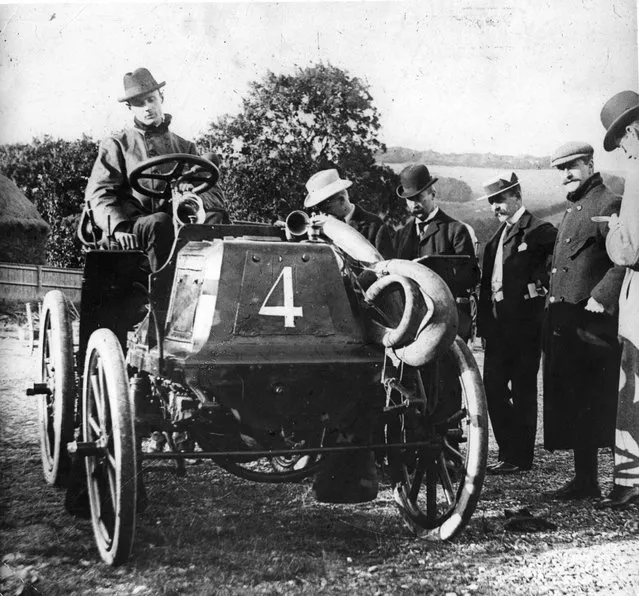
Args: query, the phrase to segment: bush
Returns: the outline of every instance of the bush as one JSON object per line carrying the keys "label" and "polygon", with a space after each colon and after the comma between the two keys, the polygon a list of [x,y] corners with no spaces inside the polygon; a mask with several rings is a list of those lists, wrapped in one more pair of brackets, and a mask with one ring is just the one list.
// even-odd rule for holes
{"label": "bush", "polygon": [[0,170],[15,183],[36,207],[43,219],[51,226],[47,246],[47,262],[53,266],[66,267],[79,267],[82,262],[82,253],[79,243],[76,239],[76,222],[84,204],[84,190],[97,154],[98,144],[86,135],[76,141],[67,141],[45,136],[41,138],[36,138],[29,144],[13,144],[0,146]]}

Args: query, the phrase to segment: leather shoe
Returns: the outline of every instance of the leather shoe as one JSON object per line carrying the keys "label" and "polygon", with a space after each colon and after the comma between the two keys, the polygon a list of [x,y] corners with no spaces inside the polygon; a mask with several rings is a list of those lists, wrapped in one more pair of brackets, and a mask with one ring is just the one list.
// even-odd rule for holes
{"label": "leather shoe", "polygon": [[494,475],[503,475],[520,473],[524,470],[520,466],[503,461],[501,461],[496,464],[487,468],[487,473]]}
{"label": "leather shoe", "polygon": [[599,509],[612,508],[616,508],[621,509],[633,503],[639,503],[639,486],[631,487],[622,486],[618,485],[614,485],[610,494],[594,506]]}
{"label": "leather shoe", "polygon": [[575,500],[587,498],[597,497],[601,496],[601,492],[599,486],[595,480],[595,482],[585,483],[576,479],[572,479],[564,485],[558,489],[544,492],[543,495],[545,498],[557,500]]}

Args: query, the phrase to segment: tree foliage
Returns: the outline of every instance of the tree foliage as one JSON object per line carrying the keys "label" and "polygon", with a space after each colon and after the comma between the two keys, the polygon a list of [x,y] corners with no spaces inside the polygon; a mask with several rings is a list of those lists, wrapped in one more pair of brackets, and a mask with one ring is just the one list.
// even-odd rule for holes
{"label": "tree foliage", "polygon": [[197,141],[202,150],[213,150],[221,153],[223,181],[233,218],[261,221],[284,217],[291,210],[301,208],[306,194],[305,181],[315,172],[330,167],[337,167],[341,174],[353,182],[350,192],[352,199],[373,212],[387,214],[394,192],[397,176],[391,169],[375,164],[374,154],[385,151],[385,145],[377,138],[380,127],[379,115],[366,84],[335,66],[321,64],[303,69],[299,68],[291,75],[277,75],[270,72],[260,81],[252,83],[238,116],[225,115],[211,124],[208,132]]}
{"label": "tree foliage", "polygon": [[98,145],[88,135],[72,142],[47,136],[33,139],[30,144],[14,144],[0,146],[0,170],[16,184],[30,201],[34,203],[40,214],[50,227],[50,232],[47,245],[47,262],[52,265],[63,267],[79,267],[82,260],[81,250],[75,235],[77,225],[84,201],[84,190],[97,154]]}

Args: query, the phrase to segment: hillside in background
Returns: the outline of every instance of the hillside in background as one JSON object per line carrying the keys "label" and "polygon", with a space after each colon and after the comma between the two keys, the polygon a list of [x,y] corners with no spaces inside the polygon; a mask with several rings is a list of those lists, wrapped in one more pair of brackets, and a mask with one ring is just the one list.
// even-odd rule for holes
{"label": "hillside in background", "polygon": [[418,151],[402,147],[389,147],[387,151],[376,156],[377,161],[390,166],[397,163],[419,162],[431,165],[476,167],[483,168],[528,169],[546,169],[550,167],[550,157],[538,157],[530,155],[523,155],[513,156],[488,153],[440,153],[432,150]]}

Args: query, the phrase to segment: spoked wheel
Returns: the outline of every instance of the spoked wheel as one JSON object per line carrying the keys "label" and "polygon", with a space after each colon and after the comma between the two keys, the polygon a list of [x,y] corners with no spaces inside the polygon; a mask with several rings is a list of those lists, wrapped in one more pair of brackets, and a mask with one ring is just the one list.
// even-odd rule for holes
{"label": "spoked wheel", "polygon": [[86,460],[86,470],[91,516],[95,539],[102,559],[109,565],[121,564],[127,560],[131,552],[135,530],[137,486],[136,476],[137,468],[134,425],[129,399],[128,382],[125,362],[119,341],[112,331],[100,328],[92,334],[89,340],[83,381],[82,419],[83,439],[89,450]]}
{"label": "spoked wheel", "polygon": [[40,326],[40,344],[41,378],[48,391],[39,398],[39,430],[43,471],[47,483],[57,486],[64,486],[69,468],[70,459],[66,449],[67,443],[73,440],[74,420],[75,381],[73,343],[71,317],[68,303],[63,293],[58,290],[47,292],[44,300]]}
{"label": "spoked wheel", "polygon": [[[421,449],[407,449],[400,453],[388,454],[394,485],[394,498],[405,523],[416,535],[437,540],[447,540],[455,537],[469,521],[477,505],[484,480],[488,446],[487,409],[482,381],[475,361],[467,345],[458,336],[443,360],[448,371],[445,375],[440,367],[438,374],[442,375],[439,384],[425,381],[427,405],[429,400],[428,387],[447,385],[445,393],[432,412],[420,411],[413,418],[400,421],[400,431],[393,437],[405,440],[431,438],[434,445]],[[461,394],[461,405],[445,403],[456,392]],[[456,390],[449,386],[456,383]]]}
{"label": "spoked wheel", "polygon": [[317,459],[317,456],[309,455],[292,455],[290,456],[276,456],[271,458],[271,465],[275,471],[284,473],[287,472],[292,472],[300,470],[308,470],[308,468],[313,466]]}

